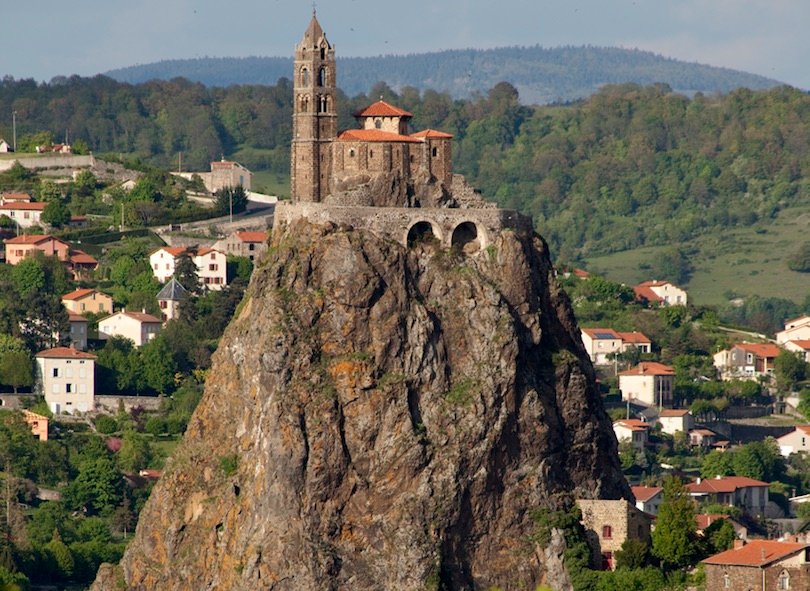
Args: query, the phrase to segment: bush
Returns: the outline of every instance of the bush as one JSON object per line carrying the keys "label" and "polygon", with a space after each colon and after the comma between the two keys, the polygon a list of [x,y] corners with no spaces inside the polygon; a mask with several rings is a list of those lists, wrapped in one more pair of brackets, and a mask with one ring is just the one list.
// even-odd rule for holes
{"label": "bush", "polygon": [[95,427],[99,433],[106,434],[112,434],[118,430],[118,426],[117,422],[114,418],[107,415],[101,415],[94,420]]}
{"label": "bush", "polygon": [[154,436],[158,436],[167,433],[167,421],[160,417],[153,416],[149,418],[146,422],[145,427],[145,431],[150,434]]}

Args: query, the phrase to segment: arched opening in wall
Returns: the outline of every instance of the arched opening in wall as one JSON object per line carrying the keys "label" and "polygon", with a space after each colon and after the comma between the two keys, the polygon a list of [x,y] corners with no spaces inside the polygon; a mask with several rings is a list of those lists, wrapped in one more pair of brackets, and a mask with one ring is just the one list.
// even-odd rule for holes
{"label": "arched opening in wall", "polygon": [[382,121],[380,118],[376,118],[374,121],[375,128],[377,129],[381,129],[382,125]]}
{"label": "arched opening in wall", "polygon": [[326,55],[326,48],[323,46],[321,46],[320,49],[320,59],[323,60],[325,59]]}
{"label": "arched opening in wall", "polygon": [[438,243],[438,238],[434,232],[432,224],[426,221],[419,221],[412,225],[407,234],[407,244],[410,248],[418,244],[427,244]]}
{"label": "arched opening in wall", "polygon": [[318,76],[318,85],[322,87],[327,85],[326,84],[326,69],[322,67],[322,68],[319,69]]}
{"label": "arched opening in wall", "polygon": [[309,85],[309,72],[308,68],[304,67],[301,70],[300,78],[301,82],[301,84],[305,86]]}
{"label": "arched opening in wall", "polygon": [[355,150],[354,148],[350,148],[349,150],[349,154],[348,154],[350,158],[354,158],[355,156]]}
{"label": "arched opening in wall", "polygon": [[481,242],[476,225],[471,222],[463,222],[456,227],[453,232],[451,238],[451,248],[457,249],[466,254],[473,254],[479,251],[481,247]]}

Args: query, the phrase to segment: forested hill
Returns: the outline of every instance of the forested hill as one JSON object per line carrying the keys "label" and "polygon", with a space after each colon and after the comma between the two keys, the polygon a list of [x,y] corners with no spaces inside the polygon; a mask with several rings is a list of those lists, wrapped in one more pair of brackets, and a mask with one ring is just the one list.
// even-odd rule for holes
{"label": "forested hill", "polygon": [[[589,96],[602,85],[632,82],[642,84],[664,83],[681,93],[726,93],[738,87],[761,89],[774,87],[778,82],[764,77],[729,69],[679,61],[644,51],[618,48],[582,47],[545,48],[534,46],[500,48],[488,50],[469,49],[405,55],[338,59],[339,84],[346,93],[352,95],[368,91],[376,82],[383,81],[396,90],[409,85],[421,90],[431,88],[458,98],[467,98],[476,93],[484,93],[500,81],[508,81],[518,89],[524,104],[541,104],[574,100]],[[168,80],[180,76],[210,86],[224,87],[236,84],[255,84],[274,85],[281,77],[289,77],[292,70],[292,59],[273,57],[249,57],[245,58],[205,58],[164,61],[109,71],[107,75],[119,81],[137,83],[155,79]]]}

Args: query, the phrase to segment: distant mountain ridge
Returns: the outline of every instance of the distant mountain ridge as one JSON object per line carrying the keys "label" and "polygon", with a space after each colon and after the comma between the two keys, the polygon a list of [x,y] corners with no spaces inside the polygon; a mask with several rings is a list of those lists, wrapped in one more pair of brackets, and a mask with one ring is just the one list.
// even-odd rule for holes
{"label": "distant mountain ridge", "polygon": [[[376,82],[383,81],[396,90],[408,85],[423,90],[428,88],[449,93],[456,98],[465,98],[475,93],[484,93],[500,81],[510,82],[519,90],[522,102],[532,104],[572,101],[590,96],[602,85],[632,82],[644,85],[666,83],[677,92],[727,93],[736,88],[765,89],[780,85],[779,81],[735,70],[681,61],[642,50],[591,46],[546,48],[535,46],[498,48],[486,50],[469,49],[402,55],[338,58],[339,85],[349,96],[367,92]],[[167,80],[181,77],[210,86],[223,87],[239,84],[275,84],[279,78],[290,78],[293,59],[277,57],[205,58],[169,60],[112,70],[105,74],[119,81],[133,84],[155,79]]]}

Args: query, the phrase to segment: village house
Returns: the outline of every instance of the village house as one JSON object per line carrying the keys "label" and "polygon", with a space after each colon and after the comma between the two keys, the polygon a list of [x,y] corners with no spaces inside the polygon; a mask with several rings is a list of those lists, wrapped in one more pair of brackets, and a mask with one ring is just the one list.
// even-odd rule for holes
{"label": "village house", "polygon": [[633,287],[637,299],[652,304],[657,304],[663,306],[687,305],[687,292],[667,281],[645,281]]}
{"label": "village house", "polygon": [[707,529],[714,523],[718,521],[728,521],[732,526],[737,537],[742,540],[746,540],[748,535],[748,530],[746,526],[726,514],[697,514],[695,517],[697,527],[696,534],[704,536]]}
{"label": "village house", "polygon": [[688,409],[662,409],[658,416],[658,421],[661,425],[662,432],[672,435],[679,431],[687,433],[694,428],[694,417]]}
{"label": "village house", "polygon": [[583,328],[581,332],[581,337],[586,350],[592,362],[596,365],[606,365],[612,363],[614,355],[625,351],[630,347],[636,347],[643,353],[649,353],[651,349],[651,340],[639,332],[620,332],[607,328]]}
{"label": "village house", "polygon": [[703,561],[706,576],[705,585],[706,590],[755,591],[786,590],[804,591],[810,588],[810,544],[769,540],[752,540],[747,543],[741,540],[736,542],[733,549],[713,555]]}
{"label": "village house", "polygon": [[68,261],[70,254],[70,245],[64,241],[49,235],[24,235],[4,240],[5,246],[5,259],[7,264],[15,265],[34,251],[39,251],[48,256],[55,256],[62,261]]}
{"label": "village house", "polygon": [[576,501],[580,509],[588,543],[592,551],[592,563],[598,566],[603,570],[615,570],[615,552],[621,549],[623,543],[628,539],[634,539],[649,544],[651,518],[646,514],[624,499],[616,500],[590,500],[580,499]]}
{"label": "village house", "polygon": [[166,283],[174,274],[179,257],[184,254],[188,255],[194,262],[200,284],[210,290],[219,290],[227,285],[227,262],[225,254],[217,250],[210,248],[161,247],[150,254],[150,265],[156,278],[162,283]]}
{"label": "village house", "polygon": [[631,491],[636,501],[635,506],[640,510],[650,515],[657,516],[662,499],[663,488],[655,486],[654,487],[644,486],[632,486]]}
{"label": "village house", "polygon": [[95,355],[67,347],[57,347],[39,352],[36,356],[43,394],[50,410],[55,414],[65,413],[74,414],[78,412],[86,412],[94,410],[94,398],[95,390],[94,373]]}
{"label": "village house", "polygon": [[173,277],[160,291],[156,297],[161,310],[162,317],[164,322],[171,320],[178,317],[182,302],[188,299],[188,291]]}
{"label": "village house", "polygon": [[800,425],[795,427],[792,431],[776,439],[781,455],[787,457],[793,453],[803,453],[810,450],[810,425]]}
{"label": "village house", "polygon": [[699,479],[695,482],[685,485],[692,497],[699,503],[705,503],[720,504],[740,508],[753,515],[764,515],[769,499],[769,484],[764,482],[746,477],[734,476],[723,477],[719,476],[711,479]]}
{"label": "village house", "polygon": [[162,327],[162,321],[150,314],[143,312],[130,312],[124,310],[100,320],[98,324],[98,333],[99,339],[106,340],[115,336],[126,338],[132,341],[136,347],[141,347],[153,339],[160,331]]}
{"label": "village house", "polygon": [[102,313],[111,314],[113,310],[113,301],[111,296],[90,288],[81,288],[62,296],[61,301],[69,311],[80,314],[89,313],[101,314]]}
{"label": "village house", "polygon": [[650,424],[637,419],[622,419],[614,422],[613,427],[616,437],[619,442],[625,441],[629,441],[635,449],[641,450],[644,449],[648,442],[648,435]]}
{"label": "village house", "polygon": [[98,268],[99,263],[95,258],[83,251],[79,250],[71,250],[67,263],[68,270],[76,281],[87,279],[91,276],[92,272]]}
{"label": "village house", "polygon": [[253,262],[263,253],[267,250],[268,246],[267,242],[269,237],[269,233],[261,231],[236,231],[225,238],[220,240],[213,245],[214,249],[224,253],[229,256],[238,256],[245,257]]}
{"label": "village house", "polygon": [[711,430],[706,428],[695,428],[697,429],[692,429],[688,432],[689,444],[693,447],[698,447],[706,449],[715,446],[721,439],[718,434]]}
{"label": "village house", "polygon": [[0,205],[2,205],[31,202],[32,200],[31,195],[27,193],[15,192],[2,192],[0,195]]}
{"label": "village house", "polygon": [[33,435],[37,437],[41,441],[48,441],[48,432],[49,420],[46,416],[23,409],[23,417],[25,421],[29,426]]}
{"label": "village house", "polygon": [[207,192],[214,193],[225,188],[234,188],[238,186],[242,186],[246,192],[251,189],[253,173],[245,167],[237,162],[231,161],[227,161],[223,159],[219,161],[214,161],[210,163],[210,172],[175,172],[171,174],[190,180],[196,176],[201,179]]}
{"label": "village house", "polygon": [[45,208],[46,204],[42,202],[9,202],[4,204],[0,205],[0,215],[4,215],[14,221],[19,228],[28,228],[42,225],[40,218]]}
{"label": "village house", "polygon": [[738,343],[729,349],[718,352],[713,356],[714,364],[718,371],[722,380],[744,379],[755,380],[761,377],[773,375],[774,363],[781,350],[777,345],[770,343]]}
{"label": "village house", "polygon": [[810,362],[810,340],[804,339],[799,339],[797,340],[791,340],[784,343],[784,348],[799,355],[805,362]]}
{"label": "village house", "polygon": [[780,331],[775,334],[775,339],[778,344],[784,344],[789,341],[800,340],[810,340],[810,316],[805,315],[800,317],[788,320],[784,323],[784,330]]}
{"label": "village house", "polygon": [[641,362],[636,367],[619,373],[619,388],[622,393],[622,399],[650,406],[656,406],[660,409],[672,405],[675,372],[672,367],[656,362]]}
{"label": "village house", "polygon": [[70,346],[78,350],[83,351],[87,350],[88,326],[88,320],[83,316],[72,311],[68,311],[70,330]]}

